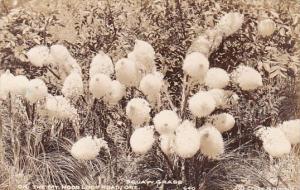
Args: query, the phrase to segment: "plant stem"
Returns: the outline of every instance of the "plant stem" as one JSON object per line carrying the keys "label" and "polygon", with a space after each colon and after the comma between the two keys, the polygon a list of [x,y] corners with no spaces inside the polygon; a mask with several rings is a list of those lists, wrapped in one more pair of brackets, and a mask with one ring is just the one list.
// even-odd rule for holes
{"label": "plant stem", "polygon": [[174,111],[176,111],[176,108],[173,103],[171,99],[171,97],[168,91],[167,87],[163,87],[163,92],[164,92],[169,103],[170,108]]}
{"label": "plant stem", "polygon": [[3,144],[3,137],[2,139],[3,135],[2,120],[1,115],[0,117],[0,164],[2,164],[4,160],[4,152],[5,152]]}
{"label": "plant stem", "polygon": [[182,92],[181,99],[181,103],[180,114],[182,118],[184,118],[184,114],[186,110],[185,109],[187,104],[187,100],[190,89],[190,85],[188,81],[188,76],[186,75],[184,75],[183,82]]}
{"label": "plant stem", "polygon": [[194,171],[195,184],[194,185],[196,189],[198,189],[199,183],[199,165],[197,157],[198,154],[197,153],[194,157],[193,164],[195,173]]}
{"label": "plant stem", "polygon": [[47,19],[47,20],[44,27],[43,34],[43,44],[46,45],[47,30],[47,28],[50,23],[52,19],[51,18]]}
{"label": "plant stem", "polygon": [[61,80],[60,76],[53,71],[49,66],[46,66],[46,69],[54,75],[57,79]]}
{"label": "plant stem", "polygon": [[[132,150],[130,144],[130,138],[132,134],[132,126],[130,124],[126,126],[128,127],[127,141],[127,145],[130,151]],[[132,123],[129,121],[128,121],[128,123]]]}
{"label": "plant stem", "polygon": [[160,147],[159,145],[158,148],[160,152],[161,152],[166,161],[168,166],[172,173],[172,177],[173,176],[175,175],[175,171],[173,167],[173,165],[170,160],[168,156],[164,153]]}

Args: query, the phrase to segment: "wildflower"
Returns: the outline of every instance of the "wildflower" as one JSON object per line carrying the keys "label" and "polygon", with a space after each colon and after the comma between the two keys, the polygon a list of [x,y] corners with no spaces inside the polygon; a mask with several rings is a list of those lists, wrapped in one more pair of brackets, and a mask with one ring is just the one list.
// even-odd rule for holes
{"label": "wildflower", "polygon": [[189,109],[192,113],[194,115],[197,117],[205,117],[209,115],[214,111],[216,107],[216,103],[213,97],[210,93],[202,91],[199,91],[199,92],[195,94],[188,100],[189,108]]}
{"label": "wildflower", "polygon": [[25,97],[31,104],[35,103],[40,100],[44,98],[48,94],[48,90],[46,84],[40,79],[33,79],[29,81],[27,86],[26,91]]}
{"label": "wildflower", "polygon": [[189,158],[195,155],[198,151],[200,147],[200,138],[198,130],[195,128],[195,124],[190,121],[186,120],[182,122],[182,124],[176,129],[175,144],[175,151],[180,157],[185,158]]}
{"label": "wildflower", "polygon": [[39,45],[32,48],[27,52],[27,56],[29,60],[33,65],[37,67],[41,67],[48,64],[49,52],[49,48],[47,46]]}
{"label": "wildflower", "polygon": [[0,76],[0,98],[5,100],[8,96],[8,95],[12,90],[12,89],[14,86],[14,75],[9,72],[11,71],[7,70],[6,71],[6,72]]}
{"label": "wildflower", "polygon": [[133,151],[134,152],[140,154],[144,154],[148,152],[152,147],[155,141],[153,128],[148,127],[141,127],[143,128],[139,128],[135,129],[135,130],[131,136],[130,141],[130,145]]}
{"label": "wildflower", "polygon": [[235,124],[235,120],[234,118],[231,114],[225,113],[221,113],[223,114],[213,115],[212,118],[212,122],[213,126],[217,128],[221,133],[228,131],[233,128]]}
{"label": "wildflower", "polygon": [[123,58],[118,61],[117,62],[115,65],[116,77],[118,81],[119,81],[126,86],[137,86],[139,83],[139,79],[140,81],[139,75],[140,75],[137,67],[135,63],[129,59],[127,59]]}
{"label": "wildflower", "polygon": [[183,65],[183,71],[189,75],[194,80],[200,82],[198,83],[202,83],[205,78],[207,72],[209,67],[209,62],[206,56],[201,53],[197,52],[193,52],[189,54],[188,54],[185,59]]}
{"label": "wildflower", "polygon": [[126,90],[125,86],[118,81],[117,80],[113,80],[111,83],[111,86],[106,96],[104,97],[105,101],[112,105],[114,105],[116,104],[125,96]]}
{"label": "wildflower", "polygon": [[65,46],[61,45],[57,44],[59,45],[52,45],[50,48],[50,53],[52,60],[53,58],[54,63],[59,64],[57,65],[61,64],[65,64],[71,56],[71,55],[68,50]]}
{"label": "wildflower", "polygon": [[114,66],[110,57],[103,52],[101,50],[92,60],[91,65],[90,63],[90,68],[89,73],[91,78],[92,77],[96,74],[103,73],[101,74],[105,74],[109,76],[113,74],[114,72]]}
{"label": "wildflower", "polygon": [[139,69],[145,73],[150,73],[154,71],[155,69],[155,61],[154,63],[155,56],[155,52],[152,46],[147,42],[140,40],[135,40],[135,43],[134,50],[128,54],[128,58],[136,63],[138,68]]}
{"label": "wildflower", "polygon": [[243,90],[254,90],[263,85],[262,81],[262,77],[259,72],[252,68],[247,66],[239,66],[233,73],[232,77],[234,82],[238,84],[241,88]]}
{"label": "wildflower", "polygon": [[70,74],[64,81],[62,89],[62,93],[66,98],[73,99],[75,98],[76,99],[81,95],[83,94],[83,83],[81,75],[77,72],[74,71],[70,73]]}
{"label": "wildflower", "polygon": [[205,32],[208,37],[208,39],[210,43],[210,50],[209,54],[210,53],[217,49],[222,42],[223,38],[223,34],[222,31],[218,30],[218,28],[213,28],[215,29],[209,29],[205,31],[207,32]]}
{"label": "wildflower", "polygon": [[61,119],[66,119],[74,117],[77,113],[77,111],[74,107],[70,105],[69,101],[62,96],[54,96],[50,95],[46,98],[45,109],[46,113],[51,117],[55,117]]}
{"label": "wildflower", "polygon": [[201,53],[207,57],[208,57],[210,50],[211,43],[210,42],[207,38],[207,36],[203,35],[199,36],[198,36],[192,43],[188,51],[190,53],[194,52],[198,52]]}
{"label": "wildflower", "polygon": [[108,76],[104,74],[95,74],[90,80],[89,85],[89,89],[92,94],[95,98],[100,98],[104,97],[107,93],[109,93],[111,86],[112,81],[109,76]]}
{"label": "wildflower", "polygon": [[266,19],[264,20],[263,20],[259,22],[257,27],[258,31],[258,34],[264,37],[269,36],[273,34],[276,28],[276,25],[274,21],[270,19]]}
{"label": "wildflower", "polygon": [[154,100],[159,95],[163,85],[163,76],[162,74],[158,72],[153,72],[155,73],[148,74],[142,78],[141,82],[140,83],[140,88],[143,93],[149,98],[147,99]]}
{"label": "wildflower", "polygon": [[200,149],[203,154],[210,158],[215,159],[219,156],[224,153],[224,142],[221,134],[215,127],[211,126],[202,126],[199,131],[201,140],[201,144]]}
{"label": "wildflower", "polygon": [[225,90],[221,89],[212,89],[207,92],[212,96],[212,97],[215,101],[217,109],[219,107],[221,108],[225,106],[226,105],[226,101],[227,97]]}
{"label": "wildflower", "polygon": [[180,124],[180,120],[176,112],[169,110],[164,110],[158,113],[157,113],[153,119],[156,131],[162,135],[165,135],[172,134]]}
{"label": "wildflower", "polygon": [[99,153],[99,152],[101,149],[102,148],[106,148],[107,144],[108,143],[104,143],[105,141],[101,139],[93,138],[91,136],[87,136],[80,139],[75,143],[73,145],[70,152],[73,157],[79,160],[92,160],[96,158]]}
{"label": "wildflower", "polygon": [[226,37],[230,36],[231,35],[237,31],[241,28],[244,20],[244,16],[241,14],[236,12],[226,13],[223,17],[222,16],[218,23],[216,27],[220,30],[218,31],[222,31]]}
{"label": "wildflower", "polygon": [[75,71],[81,74],[81,68],[79,64],[77,62],[71,55],[67,48],[65,46],[61,45],[52,45],[50,48],[50,58],[49,58],[54,65],[59,67],[58,68],[60,73],[61,78],[65,78],[67,76],[73,71]]}
{"label": "wildflower", "polygon": [[219,68],[210,68],[207,73],[205,80],[205,85],[212,89],[213,88],[220,88],[220,89],[224,88],[228,85],[229,81],[229,76],[227,72],[223,69]]}
{"label": "wildflower", "polygon": [[291,144],[287,138],[284,133],[280,128],[269,127],[267,128],[260,128],[257,133],[260,138],[263,142],[263,146],[264,150],[272,156],[275,157],[280,157],[284,155],[289,153],[291,149]]}
{"label": "wildflower", "polygon": [[148,102],[145,100],[141,98],[132,98],[127,104],[126,109],[126,113],[127,117],[131,120],[132,124],[136,126],[141,125],[144,123],[149,121],[150,117],[150,113],[151,109]]}
{"label": "wildflower", "polygon": [[286,121],[279,125],[279,127],[284,133],[291,144],[296,144],[300,143],[300,119],[295,119],[297,120],[292,120]]}
{"label": "wildflower", "polygon": [[173,134],[169,134],[171,135],[160,135],[160,147],[163,152],[168,155],[172,154],[173,152],[174,154],[175,145],[175,141],[174,143],[175,135]]}
{"label": "wildflower", "polygon": [[29,81],[27,77],[23,75],[17,75],[19,76],[15,76],[12,80],[13,84],[11,87],[11,93],[15,95],[20,95],[25,96],[26,92],[27,84],[28,86]]}
{"label": "wildflower", "polygon": [[72,72],[76,72],[80,74],[81,74],[81,68],[77,61],[71,56],[67,58],[66,62],[63,63],[65,64],[60,65],[60,70],[62,70],[63,71],[65,75],[69,75]]}

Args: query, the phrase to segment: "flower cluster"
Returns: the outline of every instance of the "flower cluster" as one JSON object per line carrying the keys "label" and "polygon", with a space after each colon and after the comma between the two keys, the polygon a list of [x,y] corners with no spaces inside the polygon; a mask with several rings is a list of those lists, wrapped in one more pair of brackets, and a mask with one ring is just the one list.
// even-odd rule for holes
{"label": "flower cluster", "polygon": [[[153,121],[155,130],[159,133],[160,137],[159,136],[160,146],[161,150],[167,155],[175,154],[183,158],[188,158],[192,157],[197,154],[199,150],[205,155],[213,159],[215,159],[224,152],[224,142],[221,133],[215,127],[211,126],[210,127],[204,126],[198,129],[196,128],[195,123],[189,120],[184,120],[182,123],[176,112],[169,110],[163,110],[154,116]],[[144,154],[150,150],[153,145],[154,141],[153,132],[153,128],[145,127],[135,129],[132,135],[130,141],[132,149],[135,153]],[[231,126],[232,122],[229,118],[227,122],[225,119],[228,130]]]}
{"label": "flower cluster", "polygon": [[71,72],[70,75],[65,78],[62,89],[62,93],[66,98],[71,99],[78,99],[81,94],[82,96],[84,92],[83,81],[81,75],[77,72]]}
{"label": "flower cluster", "polygon": [[159,95],[163,86],[163,76],[161,73],[157,72],[153,72],[153,73],[148,74],[143,77],[140,83],[140,90],[146,95],[148,100],[155,103],[159,97]]}
{"label": "flower cluster", "polygon": [[204,54],[197,52],[193,52],[189,54],[188,54],[185,59],[182,67],[183,71],[189,75],[192,79],[201,84],[202,83],[204,82],[205,78],[207,72],[209,67],[209,63],[208,59]]}
{"label": "flower cluster", "polygon": [[262,78],[261,74],[259,72],[252,68],[248,66],[239,66],[232,74],[232,80],[239,85],[242,90],[251,91],[249,90],[254,90],[263,85]]}
{"label": "flower cluster", "polygon": [[48,116],[57,118],[61,119],[65,119],[75,117],[77,113],[77,110],[72,106],[71,105],[67,99],[62,96],[56,96],[48,95],[47,99],[46,97],[45,109],[46,113]]}
{"label": "flower cluster", "polygon": [[[209,68],[210,64],[208,58],[212,51],[220,45],[222,38],[230,35],[237,31],[241,26],[243,22],[243,15],[236,13],[229,13],[222,18],[217,26],[213,29],[208,30],[193,41],[183,62],[182,68],[189,80],[188,85],[199,85],[208,88],[208,91],[200,90],[187,100],[189,110],[197,118],[204,118],[210,116],[217,108],[222,108],[226,105],[228,96],[227,92],[223,89],[230,85],[230,75],[224,70],[220,68]],[[197,129],[194,122],[187,120],[182,121],[175,110],[160,110],[152,119],[155,130],[159,133],[160,148],[166,155],[176,154],[184,158],[188,158],[193,156],[200,150],[205,155],[211,158],[216,158],[224,152],[224,143],[221,133],[228,131],[234,127],[235,123],[234,117],[228,113],[224,113],[212,116],[209,123]],[[141,91],[147,98],[151,102],[157,99],[163,85],[163,77],[159,73],[155,73],[154,65],[150,64],[142,65],[133,63],[135,61],[140,63],[141,58],[145,53],[144,63],[154,63],[149,61],[154,55],[154,50],[150,47],[148,43],[138,41],[133,51],[128,55],[128,59],[122,59],[116,65],[116,76],[123,80],[127,86],[139,86]],[[133,106],[131,101],[135,102],[137,98],[134,98],[127,104],[126,111],[127,116],[133,124],[140,125],[144,124],[150,120],[149,113],[151,108],[148,106]],[[138,48],[144,49],[145,51],[139,51]],[[248,79],[250,84],[253,79]],[[144,105],[141,101],[138,105]],[[134,151],[140,153],[146,151]],[[151,72],[143,76],[140,75]],[[147,150],[151,149],[147,146]]]}
{"label": "flower cluster", "polygon": [[132,98],[128,103],[126,107],[126,114],[127,116],[131,121],[134,126],[139,126],[149,121],[150,117],[150,113],[151,109],[148,102],[145,100],[141,98]]}
{"label": "flower cluster", "polygon": [[102,147],[103,148],[107,148],[107,142],[100,138],[94,138],[90,136],[87,136],[80,139],[72,145],[70,152],[73,157],[79,160],[81,160],[83,161],[95,159]]}
{"label": "flower cluster", "polygon": [[274,21],[270,19],[264,19],[259,22],[257,28],[259,36],[260,34],[263,37],[271,36],[274,32],[276,28],[276,25]]}
{"label": "flower cluster", "polygon": [[131,136],[130,140],[130,144],[132,149],[135,153],[144,154],[150,150],[155,141],[154,135],[154,131],[152,127],[148,126],[144,127],[143,127],[135,129],[135,130]]}
{"label": "flower cluster", "polygon": [[263,142],[263,146],[264,150],[274,157],[280,157],[284,155],[289,153],[291,149],[291,145],[287,138],[283,132],[283,131],[278,128],[273,127],[270,127],[266,128],[260,128],[257,133],[260,137]]}
{"label": "flower cluster", "polygon": [[198,151],[200,147],[200,140],[199,131],[195,128],[195,124],[190,121],[186,120],[187,121],[183,121],[179,127],[176,130],[175,140],[174,141],[175,153],[181,157],[186,158],[188,158],[194,156]]}
{"label": "flower cluster", "polygon": [[99,74],[104,74],[109,76],[113,74],[114,72],[114,66],[112,61],[111,58],[102,51],[100,51],[92,60],[92,61],[90,65],[89,76],[92,78],[94,75]]}
{"label": "flower cluster", "polygon": [[221,18],[218,24],[217,23],[217,27],[220,31],[224,32],[223,33],[226,37],[231,35],[240,29],[242,25],[244,20],[244,16],[242,14],[235,12],[231,12],[226,14],[222,17]]}
{"label": "flower cluster", "polygon": [[205,126],[200,129],[201,142],[201,146],[200,149],[202,153],[210,158],[219,158],[217,157],[224,153],[224,142],[221,134],[215,127],[211,126],[207,125],[209,126]]}
{"label": "flower cluster", "polygon": [[284,155],[289,153],[291,149],[291,145],[299,144],[300,142],[300,119],[295,119],[297,120],[292,120],[286,121],[280,124],[276,127],[260,127],[258,131],[257,130],[256,135],[260,137],[263,142],[263,146],[264,150],[274,157],[280,157]]}
{"label": "flower cluster", "polygon": [[[228,93],[225,89],[235,84],[243,91],[253,91],[263,85],[261,74],[253,68],[248,66],[240,66],[230,73],[221,68],[210,67],[209,56],[221,44],[223,39],[237,32],[243,26],[244,16],[236,12],[224,14],[214,28],[207,30],[193,41],[183,61],[182,70],[187,78],[186,82],[187,88],[183,88],[183,95],[187,89],[186,101],[183,101],[182,110],[173,109],[167,109],[160,105],[162,92],[164,85],[163,74],[158,71],[155,64],[155,52],[153,47],[147,42],[140,40],[136,40],[132,51],[114,63],[109,55],[100,50],[93,58],[89,68],[88,89],[93,98],[102,100],[109,105],[116,105],[126,94],[126,89],[137,90],[144,96],[138,98],[134,92],[125,109],[125,114],[130,121],[134,130],[130,138],[130,145],[134,153],[144,154],[151,150],[158,135],[160,149],[167,155],[175,154],[183,158],[191,158],[199,152],[214,160],[224,153],[225,147],[222,133],[229,131],[235,126],[235,117],[228,113],[219,113],[214,111],[225,110],[227,103]],[[21,95],[31,104],[42,104],[43,109],[48,116],[60,119],[69,119],[78,113],[70,100],[77,100],[84,92],[84,84],[80,66],[65,46],[61,45],[54,45],[50,47],[39,45],[30,49],[27,53],[28,61],[36,67],[58,68],[60,77],[63,81],[62,96],[54,96],[48,93],[46,84],[40,79],[29,80],[24,76],[14,76],[8,71],[0,77],[0,97],[5,99],[10,95]],[[264,149],[273,156],[279,156],[289,152],[292,144],[296,144],[300,142],[299,120],[286,121],[276,128],[269,128],[261,132]],[[82,138],[73,144],[71,151],[72,156],[80,160],[87,160],[94,159],[98,154],[101,147],[105,147],[104,143],[99,139],[88,136]],[[259,22],[257,26],[258,34],[264,37],[272,35],[276,27],[272,20],[268,19]],[[196,126],[198,119],[206,122],[201,126]],[[159,109],[151,110],[155,105]],[[189,111],[185,110],[185,102]],[[2,85],[12,83],[15,85]],[[276,148],[280,144],[280,148]]]}
{"label": "flower cluster", "polygon": [[33,104],[42,99],[45,98],[48,92],[46,84],[40,79],[36,79],[28,80],[26,76],[20,75],[16,76],[12,75],[8,69],[0,78],[0,98],[5,99],[10,95],[18,95],[23,97],[27,99],[29,103]]}
{"label": "flower cluster", "polygon": [[49,49],[49,47],[43,45],[39,45],[32,48],[27,52],[27,56],[30,63],[37,67],[50,66],[59,68],[60,75],[63,79],[64,78],[71,73],[70,72],[75,70],[76,72],[81,73],[81,69],[79,65],[75,59],[73,58],[68,50],[65,46],[57,44],[58,45],[52,45]]}
{"label": "flower cluster", "polygon": [[73,59],[68,50],[63,45],[54,45],[49,48],[45,46],[36,46],[30,49],[27,54],[30,62],[36,66],[40,66],[55,64],[60,64],[61,69],[65,69],[66,73],[70,73],[65,78],[62,89],[61,89],[63,96],[54,96],[48,93],[48,89],[45,83],[42,79],[37,78],[29,80],[25,76],[21,75],[15,76],[8,71],[5,72],[0,78],[0,93],[2,99],[6,99],[9,95],[14,96],[20,96],[26,100],[30,104],[39,104],[39,110],[41,114],[43,114],[60,119],[70,119],[77,115],[77,111],[71,104],[69,100],[77,99],[81,95],[83,94],[83,83],[81,75],[81,69],[77,63]]}

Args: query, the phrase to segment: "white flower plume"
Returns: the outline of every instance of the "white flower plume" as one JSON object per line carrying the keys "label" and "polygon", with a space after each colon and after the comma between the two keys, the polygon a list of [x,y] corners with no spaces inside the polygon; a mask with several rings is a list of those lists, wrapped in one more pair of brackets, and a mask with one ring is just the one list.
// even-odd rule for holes
{"label": "white flower plume", "polygon": [[185,59],[182,67],[183,71],[189,75],[194,80],[200,83],[204,82],[205,77],[209,67],[209,62],[206,56],[201,53],[197,52],[193,52],[189,54],[188,54]]}
{"label": "white flower plume", "polygon": [[173,134],[169,134],[165,135],[160,135],[160,147],[163,152],[167,155],[173,154],[175,149],[175,144],[174,139],[175,141],[175,135]]}
{"label": "white flower plume", "polygon": [[155,52],[152,46],[147,42],[140,40],[135,40],[135,45],[133,51],[128,54],[128,58],[136,63],[138,68],[139,69],[145,73],[150,73],[154,71],[155,69],[155,61],[154,63],[155,56]]}
{"label": "white flower plume", "polygon": [[256,70],[251,67],[245,66],[239,66],[232,74],[232,78],[234,82],[238,84],[242,90],[246,90],[246,91],[250,90],[254,90],[263,85],[262,81],[262,77],[260,73]]}
{"label": "white flower plume", "polygon": [[220,114],[214,115],[211,117],[213,126],[217,128],[221,133],[228,131],[233,128],[235,124],[235,120],[233,116],[230,114],[226,113],[222,113]]}
{"label": "white flower plume", "polygon": [[217,159],[220,155],[224,153],[225,146],[224,143],[221,133],[214,127],[212,126],[202,126],[199,131],[201,140],[201,144],[200,149],[202,153],[208,157],[213,159]]}
{"label": "white flower plume", "polygon": [[20,95],[25,96],[26,93],[26,89],[28,85],[29,81],[29,80],[26,76],[22,75],[17,75],[19,76],[15,76],[12,80],[13,83],[11,87],[11,93],[15,95]]}
{"label": "white flower plume", "polygon": [[208,39],[210,43],[210,50],[209,54],[218,48],[219,48],[220,44],[222,43],[223,37],[223,32],[221,31],[217,28],[212,28],[214,29],[209,29],[205,32],[208,37]]}
{"label": "white flower plume", "polygon": [[227,102],[227,96],[225,90],[221,89],[212,89],[207,92],[212,96],[215,101],[216,105],[217,108],[221,108],[225,106]]}
{"label": "white flower plume", "polygon": [[46,99],[45,108],[46,114],[50,116],[51,117],[53,117],[61,119],[70,119],[76,116],[77,115],[77,111],[70,103],[67,99],[62,96],[55,96],[49,95]]}
{"label": "white flower plume", "polygon": [[60,64],[65,64],[71,56],[70,52],[68,50],[65,46],[58,44],[54,45],[53,44],[50,48],[50,53],[52,61],[54,61],[54,63],[59,65]]}
{"label": "white flower plume", "polygon": [[48,57],[49,59],[49,48],[47,46],[39,45],[30,49],[27,53],[28,60],[32,63],[32,65],[39,67],[41,67],[45,65],[49,64]]}
{"label": "white flower plume", "polygon": [[229,75],[224,69],[218,68],[210,68],[207,73],[205,80],[205,85],[212,89],[215,88],[219,88],[221,89],[226,87],[229,83]]}
{"label": "white flower plume", "polygon": [[195,155],[198,151],[200,147],[200,136],[199,131],[195,128],[195,124],[190,121],[186,120],[182,122],[182,124],[176,129],[175,142],[175,150],[176,154],[183,158],[189,158]]}
{"label": "white flower plume", "polygon": [[151,101],[155,101],[157,97],[158,97],[163,86],[163,76],[162,74],[158,72],[153,72],[155,73],[152,73],[145,75],[142,79],[140,83],[140,90],[146,95],[150,102]]}
{"label": "white flower plume", "polygon": [[111,105],[115,105],[125,96],[126,92],[126,87],[118,81],[116,80],[114,80],[111,82],[111,86],[108,92],[104,97],[104,99],[107,103]]}
{"label": "white flower plume", "polygon": [[67,48],[65,46],[57,44],[58,45],[52,45],[50,48],[50,59],[52,64],[53,64],[59,68],[59,73],[61,77],[61,78],[65,78],[67,76],[72,72],[75,71],[81,74],[81,68],[79,64],[77,62],[71,55]]}
{"label": "white flower plume", "polygon": [[188,51],[190,53],[194,52],[198,52],[201,53],[207,57],[209,56],[210,49],[211,45],[211,43],[208,39],[207,36],[203,35],[199,36],[192,42],[192,43]]}
{"label": "white flower plume", "polygon": [[70,99],[76,99],[81,95],[83,94],[83,83],[81,75],[77,72],[73,71],[74,72],[71,72],[69,76],[65,78],[65,80],[63,84],[62,90],[62,94],[66,97]]}
{"label": "white flower plume", "polygon": [[148,127],[143,127],[135,129],[135,130],[131,136],[130,141],[130,145],[133,151],[134,152],[140,154],[144,154],[148,152],[152,147],[155,141],[153,128],[146,126]]}
{"label": "white flower plume", "polygon": [[261,20],[258,24],[257,28],[258,32],[258,34],[264,37],[269,36],[273,34],[276,28],[276,25],[274,21],[270,19],[263,19],[265,20]]}
{"label": "white flower plume", "polygon": [[209,115],[214,111],[216,107],[216,103],[212,95],[209,93],[205,91],[199,91],[199,92],[195,94],[188,100],[189,108],[189,109],[192,113],[194,115],[197,117],[205,117]]}
{"label": "white flower plume", "polygon": [[174,132],[179,125],[180,124],[180,120],[176,112],[169,110],[162,110],[154,116],[153,120],[155,127],[156,131],[162,135],[168,135],[174,133]]}
{"label": "white flower plume", "polygon": [[104,74],[95,74],[90,80],[89,85],[89,89],[92,94],[95,98],[101,98],[108,94],[110,90],[112,81],[110,77]]}
{"label": "white flower plume", "polygon": [[220,30],[218,31],[222,31],[226,37],[231,35],[239,30],[242,26],[244,20],[244,16],[241,14],[237,12],[231,12],[226,14],[219,20],[219,21],[216,27]]}
{"label": "white flower plume", "polygon": [[124,58],[117,61],[117,63],[115,65],[116,77],[118,81],[119,81],[126,86],[136,86],[139,84],[140,78],[140,74],[138,70],[137,66],[135,62],[129,59]]}
{"label": "white flower plume", "polygon": [[99,152],[101,149],[102,148],[106,148],[107,144],[104,140],[95,138],[90,137],[92,136],[88,136],[80,139],[76,142],[73,145],[70,152],[73,157],[79,160],[92,160],[96,158],[99,153]]}
{"label": "white flower plume", "polygon": [[1,75],[0,78],[0,99],[4,99],[4,100],[8,97],[8,93],[9,93],[14,89],[12,89],[14,86],[14,75],[9,72],[11,71],[7,70],[6,71],[6,72]]}
{"label": "white flower plume", "polygon": [[269,154],[274,157],[281,157],[284,155],[289,153],[291,149],[291,144],[287,138],[284,133],[280,128],[270,127],[264,128],[266,127],[261,127],[257,132],[258,135],[263,142],[263,147],[265,151]]}
{"label": "white flower plume", "polygon": [[146,122],[148,122],[150,118],[150,113],[151,109],[148,102],[144,99],[140,98],[132,98],[127,104],[126,109],[126,113],[127,117],[131,120],[132,124],[136,127],[145,123]]}
{"label": "white flower plume", "polygon": [[46,97],[48,93],[48,90],[46,84],[40,79],[33,79],[29,81],[26,89],[26,93],[25,96],[28,101],[32,104],[35,103],[40,100]]}
{"label": "white flower plume", "polygon": [[111,59],[108,55],[101,51],[92,59],[91,65],[90,63],[90,68],[89,73],[91,78],[92,77],[95,75],[100,73],[105,74],[109,76],[113,74],[114,72],[114,67],[113,63]]}
{"label": "white flower plume", "polygon": [[279,127],[284,133],[291,144],[299,144],[300,142],[300,119],[294,119],[296,120],[292,120],[286,121],[279,125]]}

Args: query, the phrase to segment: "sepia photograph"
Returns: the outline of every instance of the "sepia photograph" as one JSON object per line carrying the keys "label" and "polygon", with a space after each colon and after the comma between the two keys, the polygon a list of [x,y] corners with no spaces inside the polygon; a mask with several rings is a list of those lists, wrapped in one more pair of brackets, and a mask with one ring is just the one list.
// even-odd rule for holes
{"label": "sepia photograph", "polygon": [[0,190],[300,190],[300,0],[0,0]]}

